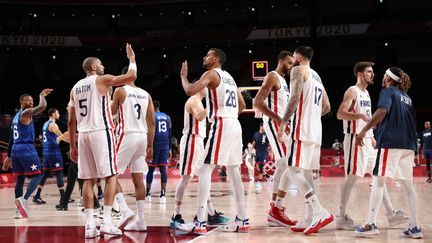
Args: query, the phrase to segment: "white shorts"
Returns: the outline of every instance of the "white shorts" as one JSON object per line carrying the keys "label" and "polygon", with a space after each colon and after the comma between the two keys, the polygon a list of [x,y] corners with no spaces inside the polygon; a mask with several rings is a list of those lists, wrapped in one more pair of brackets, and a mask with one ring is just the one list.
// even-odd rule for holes
{"label": "white shorts", "polygon": [[275,162],[282,158],[287,157],[288,157],[290,151],[287,146],[290,142],[289,143],[290,139],[284,132],[283,138],[283,142],[280,142],[277,137],[277,133],[279,129],[278,125],[277,124],[274,120],[269,121],[271,122],[264,122],[263,127],[268,139],[275,158]]}
{"label": "white shorts", "polygon": [[373,147],[372,142],[372,137],[365,138],[364,141],[365,144],[362,146],[358,146],[356,139],[356,134],[346,134],[344,140],[344,150],[345,172],[346,175],[353,175],[357,176],[362,177],[367,173],[372,174],[372,166],[375,162],[376,158],[376,151]]}
{"label": "white shorts", "polygon": [[79,133],[78,142],[78,178],[83,179],[88,179],[103,178],[115,175],[118,173],[117,167],[116,148],[115,143],[114,130],[101,130],[98,131]]}
{"label": "white shorts", "polygon": [[148,171],[148,167],[146,161],[145,161],[147,145],[147,133],[133,132],[125,133],[118,138],[117,150],[118,172],[123,175],[125,171],[129,166],[131,173],[145,173]]}
{"label": "white shorts", "polygon": [[204,163],[223,166],[227,166],[240,165],[242,162],[242,129],[238,119],[234,118],[217,118],[211,127],[209,134],[209,138],[205,147]]}
{"label": "white shorts", "polygon": [[290,144],[290,155],[288,158],[288,166],[296,167],[307,170],[316,170],[320,169],[320,159],[321,145],[313,143],[299,141],[295,141]]}
{"label": "white shorts", "polygon": [[376,176],[383,176],[392,178],[397,179],[408,180],[412,181],[413,177],[413,170],[415,154],[414,150],[402,149],[395,149],[379,148],[377,154],[377,159],[374,167],[373,174]]}
{"label": "white shorts", "polygon": [[197,135],[189,134],[185,134],[181,136],[180,145],[180,154],[179,158],[180,170],[180,175],[183,176],[185,175],[190,176],[194,176],[195,172],[201,161],[204,154],[204,143],[203,138]]}

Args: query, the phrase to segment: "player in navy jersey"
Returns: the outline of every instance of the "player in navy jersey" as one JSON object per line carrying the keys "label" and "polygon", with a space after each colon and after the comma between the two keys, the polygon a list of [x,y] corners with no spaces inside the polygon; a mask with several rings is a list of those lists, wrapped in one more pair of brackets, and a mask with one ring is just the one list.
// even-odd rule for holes
{"label": "player in navy jersey", "polygon": [[264,172],[264,166],[267,161],[268,153],[268,149],[269,141],[264,130],[263,123],[260,123],[259,131],[255,131],[253,138],[253,144],[256,150],[256,166],[258,167],[259,171],[259,175],[258,180],[255,185],[255,192],[257,193],[261,193],[262,188],[262,184],[261,184]]}
{"label": "player in navy jersey", "polygon": [[167,178],[167,170],[168,162],[171,152],[170,153],[171,130],[171,121],[170,117],[166,114],[160,111],[160,102],[154,99],[153,103],[155,112],[154,111],[155,125],[155,132],[153,146],[153,160],[149,164],[149,170],[146,177],[146,183],[147,191],[146,202],[151,202],[151,186],[153,179],[153,173],[158,166],[161,176],[161,182],[160,203],[165,205],[166,201],[165,193],[168,176]]}
{"label": "player in navy jersey", "polygon": [[422,141],[424,158],[426,159],[427,163],[427,169],[428,177],[427,181],[428,183],[432,183],[431,173],[430,162],[431,158],[432,160],[432,135],[431,137],[432,132],[429,121],[426,121],[424,125],[425,129],[422,133]]}
{"label": "player in navy jersey", "polygon": [[369,207],[369,216],[365,225],[356,229],[357,235],[375,235],[380,234],[376,225],[376,220],[379,208],[383,198],[384,185],[387,177],[399,180],[405,191],[411,213],[411,217],[408,228],[402,232],[404,237],[420,238],[424,237],[418,222],[418,203],[417,194],[413,185],[413,165],[416,148],[416,133],[414,108],[411,99],[408,95],[407,92],[411,85],[410,77],[402,70],[396,67],[392,67],[386,70],[382,83],[383,88],[380,93],[377,109],[371,118],[362,130],[357,136],[357,142],[360,146],[364,146],[364,139],[368,130],[377,125],[377,159],[373,170],[372,189]]}
{"label": "player in navy jersey", "polygon": [[[27,94],[21,95],[19,100],[21,108],[14,118],[11,127],[11,133],[8,150],[8,155],[3,164],[2,170],[6,170],[12,166],[14,175],[16,175],[15,196],[15,203],[17,207],[15,218],[28,218],[28,206],[27,201],[36,188],[41,178],[41,164],[34,145],[35,135],[33,120],[33,116],[44,111],[46,109],[47,103],[45,97],[53,91],[52,89],[44,89],[39,96],[39,105],[33,108],[33,99],[31,95]],[[26,175],[31,179],[27,187],[27,190],[23,197],[23,188]]]}
{"label": "player in navy jersey", "polygon": [[63,135],[58,126],[56,122],[60,117],[58,110],[54,108],[48,109],[49,120],[44,123],[42,132],[43,140],[43,153],[44,171],[40,182],[38,187],[37,192],[32,201],[37,204],[45,204],[46,202],[42,200],[41,196],[41,192],[47,178],[51,173],[56,174],[56,178],[58,189],[59,187],[60,196],[63,197],[64,191],[63,168],[63,160],[58,141],[58,138]]}

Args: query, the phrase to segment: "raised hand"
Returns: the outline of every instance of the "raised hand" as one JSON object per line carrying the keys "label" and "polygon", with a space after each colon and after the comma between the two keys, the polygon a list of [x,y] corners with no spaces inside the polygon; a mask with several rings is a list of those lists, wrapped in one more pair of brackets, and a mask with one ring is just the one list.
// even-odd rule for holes
{"label": "raised hand", "polygon": [[133,49],[132,48],[131,44],[127,43],[126,46],[126,50],[127,58],[130,60],[134,60],[135,58],[135,54]]}
{"label": "raised hand", "polygon": [[188,74],[188,66],[187,61],[184,61],[182,64],[181,73],[180,71],[180,76],[183,80],[183,78],[187,78]]}
{"label": "raised hand", "polygon": [[54,90],[52,89],[47,88],[47,89],[42,90],[42,93],[41,91],[40,96],[46,97],[48,95]]}

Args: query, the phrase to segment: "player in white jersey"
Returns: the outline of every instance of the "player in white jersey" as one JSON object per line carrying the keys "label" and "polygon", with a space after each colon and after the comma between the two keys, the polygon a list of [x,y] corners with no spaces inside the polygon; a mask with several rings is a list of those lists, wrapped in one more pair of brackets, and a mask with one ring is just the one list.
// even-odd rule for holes
{"label": "player in white jersey", "polygon": [[[293,54],[288,51],[281,51],[278,56],[278,65],[275,70],[267,74],[254,100],[254,107],[263,113],[263,119],[264,129],[266,133],[275,157],[276,169],[274,176],[272,200],[267,220],[270,225],[275,226],[285,226],[294,225],[296,222],[288,218],[285,214],[283,205],[283,200],[288,189],[289,183],[285,176],[281,182],[281,177],[287,166],[286,162],[289,142],[289,137],[285,134],[281,143],[277,138],[277,133],[285,111],[289,96],[289,90],[284,76],[292,69],[294,62]],[[278,190],[280,195],[279,200],[277,200]]]}
{"label": "player in white jersey", "polygon": [[[180,157],[179,166],[181,178],[176,187],[175,200],[175,209],[169,225],[173,228],[177,228],[179,224],[184,224],[180,211],[185,191],[188,184],[196,173],[196,169],[202,159],[204,152],[204,139],[206,136],[206,125],[207,109],[204,109],[201,101],[205,96],[207,89],[207,87],[191,97],[186,101],[184,108],[184,127],[182,132],[183,134],[180,141]],[[208,225],[222,225],[228,223],[230,219],[226,217],[222,213],[215,210],[209,198],[207,202],[208,220]]]}
{"label": "player in white jersey", "polygon": [[204,159],[198,172],[199,180],[197,216],[192,223],[179,225],[179,229],[189,232],[200,234],[206,233],[206,202],[210,194],[211,178],[211,173],[216,165],[226,166],[228,175],[231,179],[235,200],[237,204],[237,215],[234,222],[220,228],[225,231],[240,232],[247,232],[249,228],[249,221],[246,214],[244,199],[244,189],[239,168],[242,162],[242,129],[238,119],[238,113],[242,111],[245,107],[245,103],[241,94],[232,76],[227,72],[221,69],[226,59],[225,54],[222,50],[215,48],[211,48],[203,59],[203,66],[208,70],[194,83],[189,83],[187,77],[188,71],[187,62],[183,63],[180,75],[182,80],[182,84],[186,94],[190,96],[196,94],[206,87],[208,88],[206,96],[207,106],[209,110],[209,118],[212,123],[207,143],[205,148]]}
{"label": "player in white jersey", "polygon": [[[103,223],[100,230],[102,234],[122,235],[121,231],[112,224],[111,213],[116,187],[117,168],[114,124],[111,115],[109,88],[112,86],[118,86],[126,84],[135,80],[137,76],[136,71],[135,54],[130,44],[126,44],[126,53],[130,62],[128,72],[123,75],[115,76],[104,73],[104,67],[99,59],[94,57],[89,57],[84,60],[83,64],[83,68],[87,75],[87,77],[77,82],[71,90],[68,110],[69,112],[68,126],[70,145],[70,153],[71,159],[78,162],[78,177],[84,180],[83,191],[84,209],[87,220],[85,234],[85,238],[95,238],[99,235],[93,215],[93,188],[96,183],[97,178],[105,178],[104,217]],[[77,130],[79,133],[77,148],[75,134]]]}
{"label": "player in white jersey", "polygon": [[330,111],[330,103],[326,91],[318,74],[310,68],[310,62],[313,56],[313,50],[311,47],[301,46],[296,49],[294,53],[294,59],[299,66],[294,67],[291,71],[290,76],[290,96],[286,110],[278,134],[280,140],[285,132],[291,136],[290,153],[288,160],[288,166],[283,176],[288,176],[297,186],[304,195],[306,200],[306,213],[304,221],[298,223],[290,229],[295,232],[302,232],[306,235],[317,232],[321,228],[325,226],[333,221],[333,216],[321,205],[317,196],[314,191],[313,170],[320,169],[320,152],[322,136],[321,116]]}
{"label": "player in white jersey", "polygon": [[[345,136],[344,141],[344,156],[346,177],[341,189],[341,201],[338,215],[336,221],[336,229],[355,229],[354,221],[346,213],[347,206],[352,189],[358,177],[362,178],[367,173],[372,174],[372,167],[376,160],[375,141],[372,129],[367,132],[364,141],[366,146],[358,146],[356,139],[357,134],[363,129],[367,122],[371,117],[372,113],[371,100],[366,87],[373,84],[374,73],[373,70],[374,63],[370,62],[357,62],[354,66],[354,74],[357,80],[356,84],[348,88],[344,95],[343,100],[337,112],[337,118],[343,121],[343,128]],[[393,209],[386,186],[384,186],[384,194],[383,201],[386,211],[386,215],[391,226],[405,222],[408,218],[403,211]]]}
{"label": "player in white jersey", "polygon": [[[123,174],[128,167],[131,171],[132,179],[135,189],[135,194],[137,206],[137,216],[135,220],[131,222],[135,215],[131,209],[127,206],[120,183],[117,181],[116,193],[115,197],[119,205],[120,209],[121,219],[118,226],[119,229],[138,231],[145,231],[147,228],[144,219],[145,197],[146,193],[143,181],[143,174],[148,170],[146,161],[151,162],[153,154],[152,149],[155,130],[154,110],[151,96],[144,90],[136,86],[133,81],[114,90],[113,99],[111,103],[111,108],[114,116],[118,112],[116,128],[117,143],[116,143],[118,167],[119,174]],[[128,70],[128,66],[122,69],[122,74],[126,74]]]}

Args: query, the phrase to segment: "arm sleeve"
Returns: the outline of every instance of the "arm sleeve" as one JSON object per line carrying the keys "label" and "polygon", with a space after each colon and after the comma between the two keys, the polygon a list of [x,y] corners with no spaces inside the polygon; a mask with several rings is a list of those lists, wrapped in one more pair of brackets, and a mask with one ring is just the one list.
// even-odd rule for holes
{"label": "arm sleeve", "polygon": [[394,93],[388,88],[381,90],[379,97],[379,99],[378,103],[377,108],[381,108],[386,109],[386,110],[388,113],[392,104]]}

